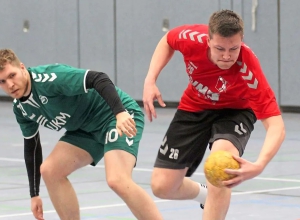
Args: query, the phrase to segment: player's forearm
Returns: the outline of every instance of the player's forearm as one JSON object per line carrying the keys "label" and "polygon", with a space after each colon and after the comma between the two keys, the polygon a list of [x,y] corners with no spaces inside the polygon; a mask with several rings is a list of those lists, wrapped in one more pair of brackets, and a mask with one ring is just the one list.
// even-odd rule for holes
{"label": "player's forearm", "polygon": [[264,143],[258,158],[256,162],[258,164],[264,169],[266,166],[276,154],[278,151],[285,137],[285,133],[284,124],[282,120],[281,121],[281,116],[274,116],[276,117],[280,117],[276,119],[271,124],[267,126],[267,131]]}
{"label": "player's forearm", "polygon": [[174,51],[169,45],[167,42],[167,35],[165,35],[160,41],[157,46],[153,54],[150,64],[147,76],[145,80],[145,83],[155,83],[161,71],[166,65],[172,57],[174,53]]}
{"label": "player's forearm", "polygon": [[39,194],[40,181],[41,177],[40,168],[41,165],[43,160],[42,153],[42,149],[41,147],[39,133],[38,133],[32,138],[28,139],[24,139],[24,157],[28,176],[30,191],[30,195],[31,197],[38,196]]}

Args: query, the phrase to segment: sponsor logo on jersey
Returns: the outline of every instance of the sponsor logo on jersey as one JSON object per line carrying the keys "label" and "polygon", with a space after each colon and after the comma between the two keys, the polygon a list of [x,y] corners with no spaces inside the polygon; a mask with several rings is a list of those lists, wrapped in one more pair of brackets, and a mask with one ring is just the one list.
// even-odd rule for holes
{"label": "sponsor logo on jersey", "polygon": [[207,99],[209,99],[213,101],[214,102],[220,101],[219,100],[220,93],[219,95],[219,93],[215,93],[211,91],[208,87],[202,84],[197,81],[193,81],[192,77],[190,75],[189,80],[190,78],[190,82],[195,88],[195,89]]}
{"label": "sponsor logo on jersey", "polygon": [[215,104],[218,100],[219,102],[220,94],[220,93],[225,92],[230,85],[223,77],[219,76],[218,80],[217,80],[215,88],[219,91],[217,92],[212,92],[208,87],[197,81],[194,81],[191,76],[189,76],[190,82],[199,93],[199,96],[202,95],[207,99],[209,99]]}
{"label": "sponsor logo on jersey", "polygon": [[70,115],[66,113],[60,112],[60,115],[56,116],[55,118],[50,121],[44,116],[42,115],[39,116],[37,120],[37,123],[50,129],[53,130],[59,131],[60,129],[64,127],[64,126],[67,122],[67,119],[71,117]]}
{"label": "sponsor logo on jersey", "polygon": [[219,76],[219,77],[216,84],[215,88],[221,93],[222,92],[226,92],[227,88],[231,85],[221,76]]}
{"label": "sponsor logo on jersey", "polygon": [[41,104],[47,104],[48,102],[48,101],[47,97],[40,95],[39,97],[41,102],[43,103]]}
{"label": "sponsor logo on jersey", "polygon": [[198,68],[195,64],[190,61],[189,62],[187,66],[187,70],[188,74],[191,74],[189,75],[193,74],[194,70]]}

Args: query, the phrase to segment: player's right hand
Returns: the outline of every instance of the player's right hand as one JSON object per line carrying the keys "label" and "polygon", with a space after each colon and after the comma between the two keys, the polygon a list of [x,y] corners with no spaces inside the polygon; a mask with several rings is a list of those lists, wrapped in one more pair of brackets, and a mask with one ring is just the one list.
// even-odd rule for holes
{"label": "player's right hand", "polygon": [[152,117],[156,118],[157,117],[155,109],[153,103],[156,99],[157,100],[161,107],[165,107],[166,105],[163,100],[160,92],[158,88],[155,83],[146,83],[144,84],[143,99],[143,103],[146,114],[150,122],[152,121]]}
{"label": "player's right hand", "polygon": [[41,198],[38,196],[36,196],[31,198],[31,210],[34,216],[37,220],[44,220],[43,215],[43,206]]}

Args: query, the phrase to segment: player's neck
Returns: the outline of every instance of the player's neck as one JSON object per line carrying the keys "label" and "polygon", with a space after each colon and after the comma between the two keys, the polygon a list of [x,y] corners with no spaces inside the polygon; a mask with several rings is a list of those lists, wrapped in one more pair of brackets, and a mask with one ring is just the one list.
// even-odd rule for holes
{"label": "player's neck", "polygon": [[26,71],[26,76],[27,82],[25,91],[24,96],[25,97],[29,96],[31,92],[31,78],[29,73],[28,70],[24,70]]}

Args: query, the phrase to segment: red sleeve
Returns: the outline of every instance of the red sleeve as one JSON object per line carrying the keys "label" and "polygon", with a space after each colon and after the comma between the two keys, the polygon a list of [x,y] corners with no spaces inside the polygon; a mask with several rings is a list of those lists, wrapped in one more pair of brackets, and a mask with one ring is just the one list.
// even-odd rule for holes
{"label": "red sleeve", "polygon": [[207,25],[200,24],[197,24],[193,25],[183,25],[175,28],[169,31],[167,35],[167,41],[169,45],[172,49],[180,51],[183,55],[188,55],[192,54],[192,51],[201,48],[206,45],[208,29]]}
{"label": "red sleeve", "polygon": [[172,49],[177,50],[181,52],[183,52],[184,48],[184,45],[179,42],[183,40],[182,39],[180,36],[185,30],[188,30],[187,25],[183,25],[175,28],[169,31],[167,35],[167,41],[169,45]]}
{"label": "red sleeve", "polygon": [[266,78],[263,72],[258,59],[255,54],[251,50],[251,49],[246,46],[243,47],[242,55],[243,59],[242,76],[248,86],[248,93],[250,105],[255,114],[258,119],[262,119],[274,116],[281,115],[280,111],[275,95]]}

